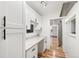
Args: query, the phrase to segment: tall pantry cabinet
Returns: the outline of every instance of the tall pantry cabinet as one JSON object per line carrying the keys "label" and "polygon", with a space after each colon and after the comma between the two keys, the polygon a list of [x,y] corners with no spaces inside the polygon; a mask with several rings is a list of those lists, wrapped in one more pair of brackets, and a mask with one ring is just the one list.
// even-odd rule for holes
{"label": "tall pantry cabinet", "polygon": [[23,57],[23,47],[24,33],[25,27],[24,26],[23,11],[23,7],[22,9],[23,5],[22,1],[0,1],[0,58],[8,58],[6,57],[11,58],[9,57],[13,58],[17,58],[18,56],[18,58]]}

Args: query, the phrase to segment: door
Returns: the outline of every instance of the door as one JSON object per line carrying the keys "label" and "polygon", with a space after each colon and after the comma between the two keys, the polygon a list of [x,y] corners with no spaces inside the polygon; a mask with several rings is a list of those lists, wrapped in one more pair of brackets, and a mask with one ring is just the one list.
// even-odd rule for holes
{"label": "door", "polygon": [[6,27],[9,28],[23,28],[23,24],[22,13],[22,8],[23,4],[22,6],[22,1],[7,1],[5,2],[6,8],[5,6],[6,11],[5,15],[6,21]]}
{"label": "door", "polygon": [[[23,7],[22,9],[23,4],[22,6],[22,1],[2,1],[4,2],[0,1],[0,27],[4,27],[3,26],[5,22],[5,26],[8,28],[23,28],[24,27],[23,24],[22,11]],[[5,17],[5,21],[4,19]]]}
{"label": "door", "polygon": [[[24,57],[22,56],[22,50],[23,48],[22,45],[23,43],[22,42],[23,42],[23,35],[25,34],[23,33],[24,30],[23,29],[0,29],[0,58],[9,58],[10,57],[10,58],[21,58],[21,57]],[[4,38],[5,35],[5,38]],[[6,30],[4,31],[4,30]],[[5,33],[4,33],[5,32]],[[3,34],[3,35],[2,34]]]}
{"label": "door", "polygon": [[4,21],[5,9],[5,2],[0,1],[0,28],[4,27]]}
{"label": "door", "polygon": [[51,34],[52,36],[56,36],[57,38],[58,34],[58,25],[52,25],[51,28],[52,26],[51,30]]}
{"label": "door", "polygon": [[7,47],[7,57],[10,58],[22,58],[22,46],[23,42],[22,44],[23,37],[23,33],[24,34],[22,29],[17,30],[19,29],[6,29],[6,39],[5,39],[7,43],[6,45]]}
{"label": "door", "polygon": [[6,43],[7,43],[4,39],[4,21],[5,9],[5,2],[1,1],[0,2],[0,57],[6,57],[7,55],[7,50],[6,46],[7,48]]}
{"label": "door", "polygon": [[7,57],[7,44],[6,46],[7,42],[4,38],[4,29],[0,29],[0,58],[1,58],[5,57],[3,58]]}
{"label": "door", "polygon": [[22,57],[22,42],[24,33],[23,30],[24,32],[23,28],[23,24],[22,13],[21,15],[22,11],[22,7],[21,9],[22,6],[22,2],[12,1],[13,2],[6,1],[8,2],[5,1],[1,2],[0,0],[0,58],[12,57],[16,58],[19,57],[17,58]]}

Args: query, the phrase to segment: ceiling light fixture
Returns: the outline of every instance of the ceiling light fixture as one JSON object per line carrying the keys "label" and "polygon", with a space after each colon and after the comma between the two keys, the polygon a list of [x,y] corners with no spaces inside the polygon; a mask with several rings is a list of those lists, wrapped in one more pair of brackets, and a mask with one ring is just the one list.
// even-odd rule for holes
{"label": "ceiling light fixture", "polygon": [[44,1],[41,1],[41,5],[44,7],[48,6],[46,5],[48,4]]}

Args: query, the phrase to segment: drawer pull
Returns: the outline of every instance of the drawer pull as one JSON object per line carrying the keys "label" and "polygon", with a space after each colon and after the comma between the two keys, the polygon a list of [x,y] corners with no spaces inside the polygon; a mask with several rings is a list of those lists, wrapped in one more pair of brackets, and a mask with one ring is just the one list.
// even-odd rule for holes
{"label": "drawer pull", "polygon": [[34,48],[31,50],[34,51],[36,49]]}
{"label": "drawer pull", "polygon": [[35,58],[35,56],[31,57],[34,58]]}

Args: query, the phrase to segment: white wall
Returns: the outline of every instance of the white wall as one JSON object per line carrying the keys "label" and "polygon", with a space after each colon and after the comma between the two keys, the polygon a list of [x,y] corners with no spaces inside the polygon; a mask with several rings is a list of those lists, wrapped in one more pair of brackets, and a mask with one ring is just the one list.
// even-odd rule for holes
{"label": "white wall", "polygon": [[[30,26],[30,20],[34,20],[37,19],[39,24],[41,24],[41,22],[42,20],[40,15],[31,8],[28,4],[24,2],[24,6],[25,16],[27,28],[31,27]],[[31,37],[36,35],[35,31],[34,33],[27,34],[26,32],[26,35],[27,37]]]}
{"label": "white wall", "polygon": [[[62,24],[63,22],[63,46],[65,53],[67,57],[75,58],[78,57],[79,59],[79,50],[78,52],[79,48],[79,45],[78,47],[79,43],[79,2],[75,4],[66,17],[64,18]],[[73,17],[71,16],[76,15],[75,19],[76,17],[76,35],[74,35],[74,36],[70,34],[70,31],[72,30],[69,30],[70,28],[69,24],[70,25],[69,21],[68,23],[64,21],[70,18],[68,17]]]}
{"label": "white wall", "polygon": [[56,9],[56,11],[55,12],[51,14],[46,16],[42,16],[43,20],[42,21],[42,28],[43,30],[42,35],[47,36],[47,47],[49,50],[51,41],[50,38],[50,19],[58,19],[60,15],[62,7],[62,5],[57,6],[60,8]]}

